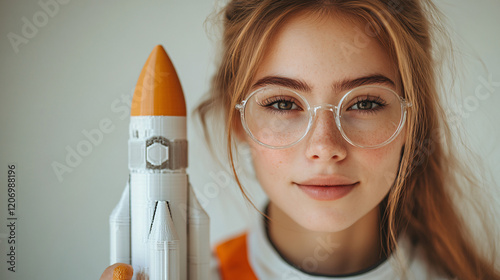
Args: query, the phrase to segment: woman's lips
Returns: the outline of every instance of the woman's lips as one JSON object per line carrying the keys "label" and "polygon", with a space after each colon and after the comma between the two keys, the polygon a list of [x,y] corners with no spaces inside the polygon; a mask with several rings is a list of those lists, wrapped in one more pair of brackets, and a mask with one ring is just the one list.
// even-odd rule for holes
{"label": "woman's lips", "polygon": [[333,175],[329,176],[316,176],[312,178],[296,183],[296,184],[300,185],[311,186],[344,186],[351,185],[357,183],[357,181],[348,178],[343,176],[337,175]]}
{"label": "woman's lips", "polygon": [[311,185],[309,181],[308,184],[301,184],[295,183],[298,187],[310,197],[316,200],[326,201],[331,200],[336,200],[341,198],[347,195],[359,182],[352,183],[346,184],[312,184]]}

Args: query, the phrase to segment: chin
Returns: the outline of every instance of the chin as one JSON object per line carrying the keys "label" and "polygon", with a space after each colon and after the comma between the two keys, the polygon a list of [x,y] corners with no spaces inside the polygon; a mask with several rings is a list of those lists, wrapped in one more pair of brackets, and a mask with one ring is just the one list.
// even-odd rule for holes
{"label": "chin", "polygon": [[335,213],[317,210],[315,211],[310,211],[308,215],[301,215],[294,220],[300,225],[304,228],[310,231],[321,232],[339,232],[344,230],[350,227],[354,222],[346,216]]}

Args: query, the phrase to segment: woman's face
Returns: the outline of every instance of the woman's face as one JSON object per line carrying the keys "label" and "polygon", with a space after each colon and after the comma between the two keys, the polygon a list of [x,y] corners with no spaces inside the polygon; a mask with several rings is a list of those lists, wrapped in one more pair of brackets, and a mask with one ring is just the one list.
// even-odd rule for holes
{"label": "woman's face", "polygon": [[[378,149],[365,149],[354,146],[345,141],[336,126],[333,114],[327,111],[320,111],[314,125],[304,139],[292,147],[281,149],[270,149],[258,144],[246,135],[246,140],[250,147],[254,166],[258,180],[273,204],[297,223],[308,230],[326,232],[336,232],[348,228],[375,208],[387,194],[396,176],[404,139],[404,129],[393,142]],[[253,84],[265,78],[278,77],[301,82],[310,88],[310,92],[302,93],[311,105],[323,103],[337,104],[348,89],[338,90],[335,86],[343,82],[371,76],[386,77],[387,81],[364,79],[365,83],[385,86],[397,92],[398,73],[385,50],[371,34],[366,24],[333,17],[313,17],[305,15],[296,15],[288,20],[277,33],[266,51],[262,64],[258,68]],[[340,198],[323,200],[315,198],[305,192],[301,185],[324,184],[352,184],[350,192]],[[266,79],[266,84],[273,84],[277,79]]]}

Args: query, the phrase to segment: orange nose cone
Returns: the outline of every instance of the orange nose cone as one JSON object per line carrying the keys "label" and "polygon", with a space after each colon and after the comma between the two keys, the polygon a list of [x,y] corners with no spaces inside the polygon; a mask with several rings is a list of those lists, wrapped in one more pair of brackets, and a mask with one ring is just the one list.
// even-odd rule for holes
{"label": "orange nose cone", "polygon": [[180,82],[174,67],[172,63],[164,49],[161,45],[157,45],[152,51],[143,68],[138,80],[133,97],[131,111],[131,116],[186,116],[186,108],[184,96]]}

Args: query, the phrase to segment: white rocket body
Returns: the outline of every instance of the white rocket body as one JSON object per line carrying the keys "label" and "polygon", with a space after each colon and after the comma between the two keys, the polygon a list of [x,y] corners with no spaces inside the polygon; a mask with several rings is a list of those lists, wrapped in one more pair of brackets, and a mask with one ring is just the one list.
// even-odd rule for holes
{"label": "white rocket body", "polygon": [[186,173],[187,161],[186,118],[175,116],[131,116],[129,146],[130,192],[131,234],[131,259],[136,275],[144,274],[148,275],[148,244],[157,202],[162,201],[168,202],[170,209],[168,214],[172,217],[174,227],[179,239],[179,253],[180,279],[187,279],[187,261],[181,262],[180,260],[187,260],[187,232],[188,178]]}
{"label": "white rocket body", "polygon": [[209,217],[198,202],[190,186],[186,172],[187,164],[186,116],[180,116],[131,116],[129,134],[129,181],[120,201],[110,216],[111,263],[122,262],[131,264],[134,269],[134,279],[165,280],[199,280],[208,275],[210,256],[209,231]]}

